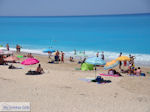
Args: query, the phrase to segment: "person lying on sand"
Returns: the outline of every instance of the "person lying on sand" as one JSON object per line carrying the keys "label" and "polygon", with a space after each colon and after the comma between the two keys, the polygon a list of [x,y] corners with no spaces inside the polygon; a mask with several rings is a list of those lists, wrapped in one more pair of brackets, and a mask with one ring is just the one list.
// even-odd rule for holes
{"label": "person lying on sand", "polygon": [[109,69],[108,72],[109,75],[116,75],[121,76],[121,74],[114,69]]}
{"label": "person lying on sand", "polygon": [[2,55],[0,57],[0,65],[8,65],[4,59]]}

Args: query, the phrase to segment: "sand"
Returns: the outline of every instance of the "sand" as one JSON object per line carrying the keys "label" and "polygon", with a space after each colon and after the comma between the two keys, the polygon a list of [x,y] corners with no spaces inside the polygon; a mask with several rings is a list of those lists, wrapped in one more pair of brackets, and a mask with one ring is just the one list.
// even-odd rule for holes
{"label": "sand", "polygon": [[[32,70],[36,69],[37,65],[24,66],[18,63],[13,65],[20,67],[24,67],[23,69],[11,70],[8,69],[8,66],[0,66],[0,102],[31,102],[31,112],[150,112],[150,76],[148,73],[146,77],[129,76],[123,73],[123,77],[103,77],[104,79],[113,81],[111,83],[103,84],[99,84],[92,82],[88,82],[80,80],[81,78],[94,77],[94,71],[85,71],[75,70],[75,68],[81,67],[75,62],[70,62],[67,60],[65,60],[65,63],[59,64],[51,64],[47,63],[49,59],[45,56],[41,56],[37,55],[34,57],[39,60],[45,72],[43,75],[25,75],[26,72],[31,69]],[[103,68],[98,68],[97,74],[101,73],[105,73],[108,71],[104,71]],[[141,69],[145,72],[150,71],[150,67],[144,67]]]}

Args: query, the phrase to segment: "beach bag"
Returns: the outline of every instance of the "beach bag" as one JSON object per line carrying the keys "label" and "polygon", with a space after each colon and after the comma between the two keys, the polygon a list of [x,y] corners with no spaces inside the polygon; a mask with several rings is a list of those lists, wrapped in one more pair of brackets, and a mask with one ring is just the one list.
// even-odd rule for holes
{"label": "beach bag", "polygon": [[100,83],[104,80],[100,77],[102,76],[97,76],[96,78],[96,82]]}

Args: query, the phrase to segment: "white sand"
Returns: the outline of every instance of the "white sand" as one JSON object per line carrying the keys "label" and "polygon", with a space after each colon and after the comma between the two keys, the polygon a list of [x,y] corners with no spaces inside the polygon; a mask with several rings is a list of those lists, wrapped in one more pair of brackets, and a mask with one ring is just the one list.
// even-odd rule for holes
{"label": "white sand", "polygon": [[[94,71],[78,71],[74,69],[81,66],[75,63],[71,63],[67,61],[65,64],[47,64],[47,57],[41,56],[35,56],[42,62],[40,62],[46,73],[42,75],[24,75],[30,69],[34,70],[38,66],[36,65],[28,66],[24,66],[20,64],[13,64],[19,67],[24,67],[24,69],[13,70],[9,70],[7,66],[0,66],[0,101],[17,102],[31,102],[31,112],[150,112],[150,74],[145,77],[134,77],[128,76],[123,73],[124,77],[104,77],[102,78],[110,80],[113,82],[106,84],[98,84],[90,82],[90,83],[84,81],[78,80],[81,78],[94,77]],[[97,74],[106,72],[102,68],[97,71]],[[150,69],[148,68],[141,68],[146,72]]]}

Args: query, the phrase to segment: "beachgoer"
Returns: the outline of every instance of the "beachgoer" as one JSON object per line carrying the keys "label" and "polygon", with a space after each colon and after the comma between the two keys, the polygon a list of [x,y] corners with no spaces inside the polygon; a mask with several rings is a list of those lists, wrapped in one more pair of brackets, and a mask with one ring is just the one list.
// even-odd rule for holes
{"label": "beachgoer", "polygon": [[19,52],[18,47],[18,43],[16,46],[16,52]]}
{"label": "beachgoer", "polygon": [[59,63],[59,59],[60,61],[59,56],[59,51],[57,49],[55,56],[55,60],[58,64]]}
{"label": "beachgoer", "polygon": [[61,63],[64,63],[64,54],[62,50],[61,53]]}
{"label": "beachgoer", "polygon": [[18,46],[18,52],[22,51],[21,50],[21,46],[19,44]]}
{"label": "beachgoer", "polygon": [[30,53],[28,53],[27,56],[29,58],[33,58],[32,54]]}
{"label": "beachgoer", "polygon": [[41,64],[39,64],[36,70],[36,72],[42,74],[40,73],[44,73],[44,71],[42,67],[41,68]]}
{"label": "beachgoer", "polygon": [[136,75],[136,73],[137,69],[134,69],[134,75]]}
{"label": "beachgoer", "polygon": [[[123,62],[119,61],[119,69],[121,70],[122,63]],[[120,52],[119,57],[123,56],[122,55],[122,52]]]}
{"label": "beachgoer", "polygon": [[85,64],[86,59],[85,57],[82,62],[81,60],[81,66],[84,62]]}
{"label": "beachgoer", "polygon": [[136,75],[139,76],[141,75],[141,68],[139,66],[138,69],[136,71]]}
{"label": "beachgoer", "polygon": [[9,52],[9,44],[7,42],[6,47]]}
{"label": "beachgoer", "polygon": [[85,49],[83,52],[84,56],[85,54]]}
{"label": "beachgoer", "polygon": [[124,61],[124,66],[127,66],[127,61]]}
{"label": "beachgoer", "polygon": [[8,69],[16,69],[16,67],[11,64],[12,65],[9,65]]}
{"label": "beachgoer", "polygon": [[104,60],[104,52],[102,50],[101,59]]}
{"label": "beachgoer", "polygon": [[119,57],[123,56],[122,55],[122,52],[120,52]]}
{"label": "beachgoer", "polygon": [[52,52],[48,51],[48,58],[52,59],[51,58]]}
{"label": "beachgoer", "polygon": [[74,62],[73,57],[70,56],[69,60],[71,61],[69,62]]}
{"label": "beachgoer", "polygon": [[113,69],[109,69],[108,72],[109,75],[114,75],[114,70]]}
{"label": "beachgoer", "polygon": [[76,48],[74,51],[74,55],[76,55]]}
{"label": "beachgoer", "polygon": [[99,52],[97,52],[96,57],[99,57]]}

